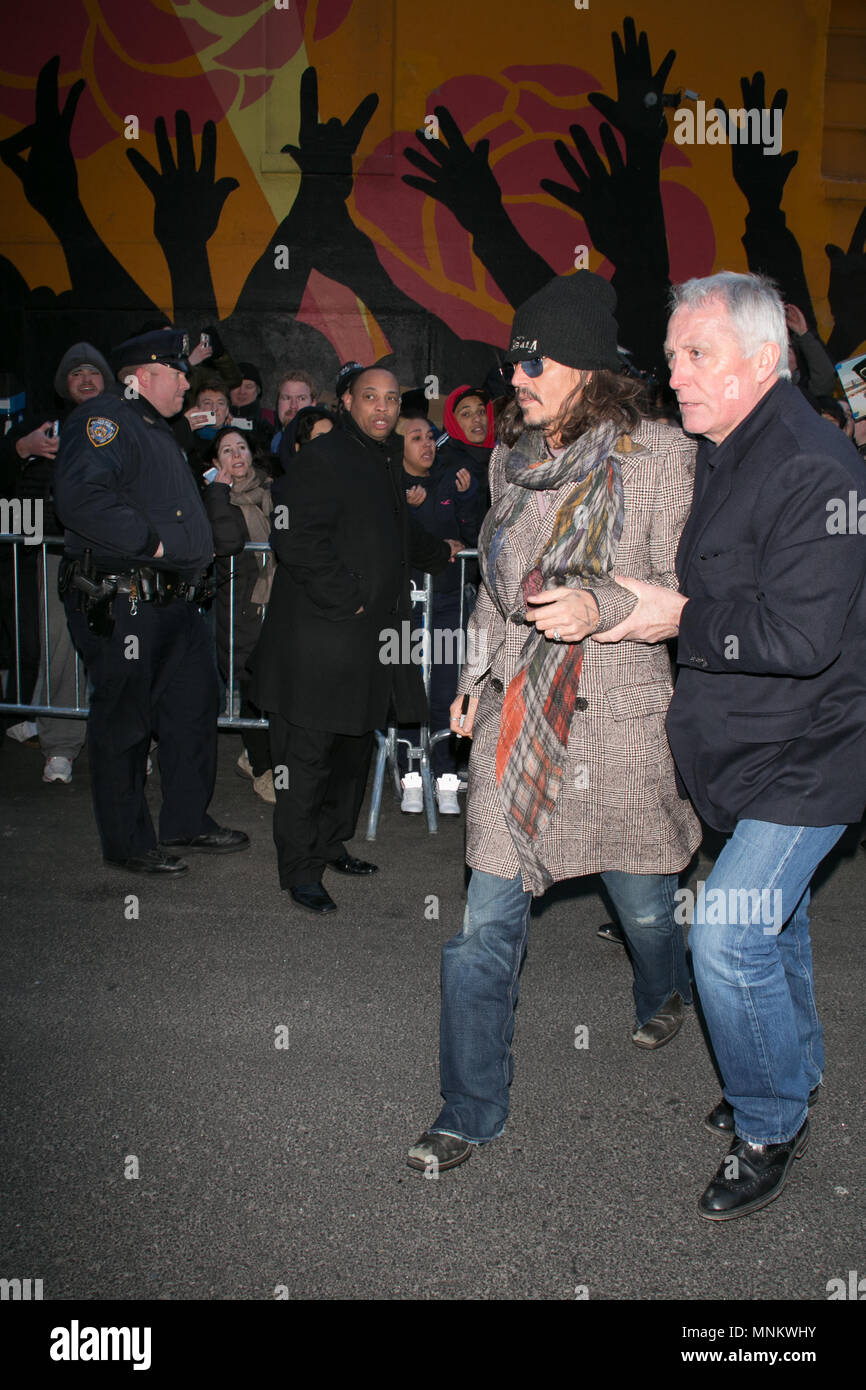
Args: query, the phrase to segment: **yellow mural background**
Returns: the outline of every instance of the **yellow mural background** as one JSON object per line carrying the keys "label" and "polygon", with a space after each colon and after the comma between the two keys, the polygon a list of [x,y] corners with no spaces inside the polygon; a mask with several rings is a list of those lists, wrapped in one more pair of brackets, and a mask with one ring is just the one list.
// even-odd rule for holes
{"label": "yellow mural background", "polygon": [[[822,178],[824,90],[830,0],[760,0],[738,0],[705,8],[683,0],[647,0],[615,7],[597,0],[578,10],[570,0],[474,0],[441,0],[431,7],[406,0],[356,0],[337,31],[323,40],[314,39],[317,5],[307,8],[304,45],[276,77],[269,94],[242,112],[234,109],[218,126],[217,176],[233,175],[242,186],[229,197],[209,252],[221,315],[230,313],[249,271],[290,204],[298,185],[291,158],[274,152],[297,136],[297,82],[308,61],[319,69],[321,115],[346,117],[369,90],[378,90],[381,101],[363,140],[358,160],[396,131],[423,125],[431,89],[461,74],[495,74],[511,64],[571,63],[595,74],[608,94],[616,92],[610,32],[621,27],[626,9],[648,31],[654,67],[672,46],[678,55],[666,88],[693,88],[710,106],[718,95],[729,106],[741,105],[740,78],[761,68],[766,73],[768,94],[787,86],[790,101],[784,120],[784,150],[799,149],[799,162],[787,181],[783,203],[789,226],[799,240],[820,327],[829,332],[827,241],[846,248],[866,193],[864,183],[839,184]],[[78,164],[82,200],[103,239],[146,292],[167,312],[171,309],[168,271],[152,236],[153,201],[124,156],[128,145],[118,124],[117,139]],[[747,204],[732,180],[730,150],[721,146],[683,146],[692,166],[667,171],[666,177],[684,183],[705,202],[715,227],[717,267],[746,268],[741,240]],[[0,251],[14,262],[31,286],[46,284],[57,292],[69,286],[62,252],[40,216],[27,206],[15,175],[0,166],[0,198],[6,213],[0,232]],[[85,54],[81,70],[61,69],[61,94],[80,74],[91,79]],[[271,8],[266,4],[240,21],[225,22],[227,38]],[[174,11],[185,20],[204,13],[198,4],[175,4]],[[143,132],[137,147],[148,159],[155,160],[153,137]],[[392,178],[409,171],[397,141]],[[35,89],[36,63],[32,77],[1,80]],[[205,53],[189,61],[207,71],[213,60]],[[19,125],[3,118],[0,137],[13,133]],[[164,111],[173,133],[173,103]],[[88,11],[98,24],[98,6],[88,3]],[[53,52],[49,34],[42,62]]]}

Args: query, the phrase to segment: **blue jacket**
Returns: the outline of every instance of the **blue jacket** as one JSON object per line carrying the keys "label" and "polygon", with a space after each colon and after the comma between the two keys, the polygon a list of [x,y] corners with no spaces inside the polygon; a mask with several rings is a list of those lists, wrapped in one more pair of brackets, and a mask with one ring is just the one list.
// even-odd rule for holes
{"label": "blue jacket", "polygon": [[[55,474],[55,508],[66,529],[66,552],[78,556],[89,546],[98,568],[131,568],[144,562],[191,577],[203,573],[213,558],[213,534],[193,474],[167,422],[144,397],[131,401],[106,393],[74,409],[63,429]],[[161,541],[165,551],[158,561],[152,558]]]}
{"label": "blue jacket", "polygon": [[[418,484],[426,489],[426,499],[418,506],[409,506],[410,517],[425,531],[442,539],[454,539],[462,541],[465,548],[472,549],[477,546],[481,517],[481,492],[476,479],[472,476],[468,490],[461,492],[457,487],[456,470],[441,466],[438,456],[428,476],[424,478],[410,474],[404,469],[402,474],[405,491]],[[434,593],[440,597],[446,593],[459,594],[461,566],[455,562],[434,577]],[[413,581],[423,585],[423,572],[413,569]]]}
{"label": "blue jacket", "polygon": [[676,562],[681,591],[689,597],[681,621],[677,652],[679,673],[667,720],[668,739],[680,774],[696,810],[712,827],[728,833],[744,817],[786,825],[818,826],[859,822],[866,798],[866,491],[866,468],[853,445],[836,426],[820,418],[791,384],[780,380],[720,446],[704,440],[699,447],[693,507],[682,534]]}

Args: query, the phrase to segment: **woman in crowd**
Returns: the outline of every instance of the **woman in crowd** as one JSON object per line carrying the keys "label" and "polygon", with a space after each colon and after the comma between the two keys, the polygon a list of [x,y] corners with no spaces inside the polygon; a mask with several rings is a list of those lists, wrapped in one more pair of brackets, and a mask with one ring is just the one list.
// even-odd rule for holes
{"label": "woman in crowd", "polygon": [[449,438],[439,448],[438,455],[442,466],[456,471],[467,469],[478,484],[481,491],[482,513],[489,508],[488,466],[495,439],[493,406],[487,388],[464,385],[451,392],[446,401],[443,422]]}
{"label": "woman in crowd", "polygon": [[278,460],[272,453],[270,460],[272,477],[278,477],[288,471],[300,450],[314,439],[332,430],[335,423],[335,416],[325,406],[315,406],[302,407],[283,429]]}
{"label": "woman in crowd", "polygon": [[[260,461],[254,458],[244,432],[230,426],[219,431],[212,442],[211,459],[218,472],[205,493],[205,503],[212,526],[217,557],[235,555],[233,587],[229,560],[217,558],[216,630],[218,663],[224,679],[229,677],[230,593],[234,589],[234,675],[239,687],[241,717],[255,719],[263,717],[250,700],[247,666],[257,643],[273,580],[274,560],[270,551],[238,551],[246,541],[268,542],[273,507],[268,476]],[[257,795],[273,805],[275,798],[267,730],[249,729],[244,731],[244,751],[237,763],[240,773],[251,778]]]}

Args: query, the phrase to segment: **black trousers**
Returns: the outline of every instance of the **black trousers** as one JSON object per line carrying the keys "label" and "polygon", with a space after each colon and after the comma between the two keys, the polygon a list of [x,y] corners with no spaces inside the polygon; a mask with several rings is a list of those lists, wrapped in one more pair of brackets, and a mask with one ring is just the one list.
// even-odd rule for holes
{"label": "black trousers", "polygon": [[142,855],[158,843],[145,797],[146,763],[151,736],[156,736],[163,800],[159,821],[159,840],[192,836],[217,828],[207,812],[215,784],[217,749],[218,685],[212,643],[204,617],[196,605],[175,600],[165,606],[139,602],[133,615],[128,597],[118,596],[113,602],[115,624],[112,636],[97,636],[89,631],[85,615],[77,611],[77,595],[71,594],[65,599],[70,633],[85,662],[92,687],[88,725],[88,741],[94,809],[104,857],[117,860]]}
{"label": "black trousers", "polygon": [[[254,777],[259,777],[274,765],[270,754],[269,729],[245,729],[241,731],[244,746],[247,752]],[[249,698],[250,679],[242,677],[238,681],[240,697],[240,713],[243,718],[258,719],[262,717],[260,711]]]}
{"label": "black trousers", "polygon": [[374,738],[373,731],[357,736],[301,728],[270,712],[270,742],[276,798],[274,817],[274,834],[281,887],[286,888],[320,881],[326,863],[345,853],[345,841],[353,837],[365,791]]}

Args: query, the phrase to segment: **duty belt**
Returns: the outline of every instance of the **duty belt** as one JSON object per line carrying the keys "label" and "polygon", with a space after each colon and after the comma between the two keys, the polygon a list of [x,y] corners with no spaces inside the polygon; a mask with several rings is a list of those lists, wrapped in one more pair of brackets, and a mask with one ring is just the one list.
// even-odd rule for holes
{"label": "duty belt", "polygon": [[149,567],[140,567],[129,572],[115,574],[97,571],[94,577],[97,582],[110,587],[115,594],[128,595],[133,599],[160,604],[165,604],[175,599],[190,602],[199,602],[208,596],[208,587],[205,581],[191,582],[182,580],[178,573]]}
{"label": "duty belt", "polygon": [[59,583],[61,594],[70,588],[78,590],[93,602],[110,601],[117,594],[129,596],[131,601],[152,602],[162,606],[176,599],[188,602],[200,602],[210,596],[208,586],[204,579],[192,582],[183,580],[178,573],[148,566],[139,566],[132,570],[118,573],[92,568],[86,555],[83,561],[65,556],[60,568]]}

